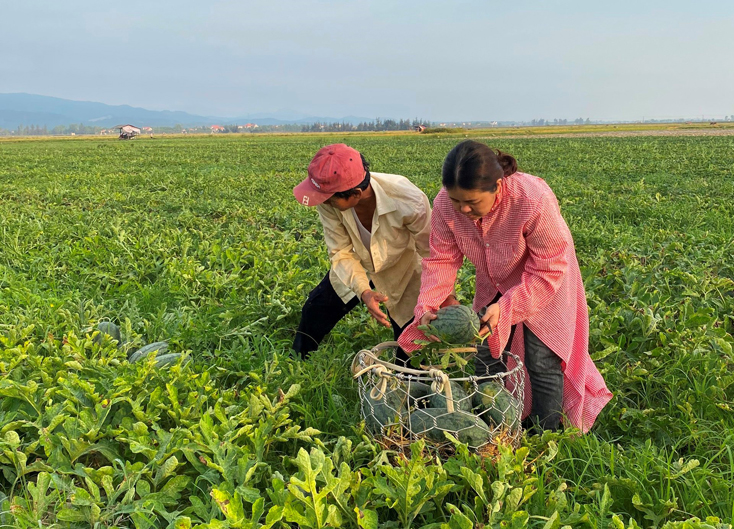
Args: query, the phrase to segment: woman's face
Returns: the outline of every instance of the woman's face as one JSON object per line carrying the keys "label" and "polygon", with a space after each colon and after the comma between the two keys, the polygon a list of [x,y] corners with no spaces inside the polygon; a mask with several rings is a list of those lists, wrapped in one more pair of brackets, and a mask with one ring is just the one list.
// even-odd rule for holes
{"label": "woman's face", "polygon": [[455,210],[472,220],[476,220],[488,214],[494,204],[497,195],[500,190],[501,183],[501,179],[497,181],[497,190],[494,192],[485,191],[477,189],[468,190],[457,187],[451,189],[447,189],[447,193]]}

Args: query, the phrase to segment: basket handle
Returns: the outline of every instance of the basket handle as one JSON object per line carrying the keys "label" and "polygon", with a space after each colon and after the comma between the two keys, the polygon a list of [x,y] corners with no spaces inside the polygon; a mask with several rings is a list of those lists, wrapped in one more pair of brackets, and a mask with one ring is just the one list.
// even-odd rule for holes
{"label": "basket handle", "polygon": [[430,369],[428,375],[435,379],[430,388],[435,392],[440,394],[443,390],[446,399],[447,411],[452,414],[455,410],[453,400],[452,389],[448,375],[444,372],[438,369]]}

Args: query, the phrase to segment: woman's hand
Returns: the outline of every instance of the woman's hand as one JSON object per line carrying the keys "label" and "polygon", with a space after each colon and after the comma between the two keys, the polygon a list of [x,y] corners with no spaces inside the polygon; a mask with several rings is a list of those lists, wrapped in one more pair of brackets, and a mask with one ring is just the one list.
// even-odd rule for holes
{"label": "woman's hand", "polygon": [[496,331],[500,316],[500,307],[498,303],[489,305],[484,315],[480,319],[480,325],[479,334],[481,338],[485,338],[487,336],[495,333]]}
{"label": "woman's hand", "polygon": [[361,298],[368,310],[371,316],[380,324],[386,327],[390,328],[390,323],[386,314],[381,311],[379,304],[388,300],[388,296],[372,290],[366,290],[362,293]]}
{"label": "woman's hand", "polygon": [[[424,314],[421,318],[419,322],[420,326],[425,326],[430,325],[431,321],[435,320],[437,317],[435,313],[429,311]],[[436,342],[440,342],[439,338],[433,335],[426,335],[426,337],[429,341]]]}

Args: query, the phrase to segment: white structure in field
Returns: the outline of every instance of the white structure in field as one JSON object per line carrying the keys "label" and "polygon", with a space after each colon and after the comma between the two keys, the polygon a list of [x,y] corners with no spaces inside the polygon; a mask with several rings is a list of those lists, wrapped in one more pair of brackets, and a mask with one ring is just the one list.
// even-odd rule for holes
{"label": "white structure in field", "polygon": [[136,136],[140,134],[141,129],[129,124],[124,125],[119,125],[112,128],[119,129],[120,133],[119,138],[122,139],[132,139]]}

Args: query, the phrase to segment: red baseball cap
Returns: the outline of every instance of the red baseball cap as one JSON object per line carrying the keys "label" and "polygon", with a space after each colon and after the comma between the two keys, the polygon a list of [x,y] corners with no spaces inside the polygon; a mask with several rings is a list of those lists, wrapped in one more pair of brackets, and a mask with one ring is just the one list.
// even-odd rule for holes
{"label": "red baseball cap", "polygon": [[321,204],[327,200],[335,193],[349,190],[360,184],[365,179],[365,172],[360,154],[358,151],[344,144],[335,144],[324,147],[317,152],[310,163],[308,169],[308,177],[293,189],[294,197],[304,206],[315,206]]}

